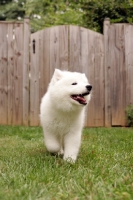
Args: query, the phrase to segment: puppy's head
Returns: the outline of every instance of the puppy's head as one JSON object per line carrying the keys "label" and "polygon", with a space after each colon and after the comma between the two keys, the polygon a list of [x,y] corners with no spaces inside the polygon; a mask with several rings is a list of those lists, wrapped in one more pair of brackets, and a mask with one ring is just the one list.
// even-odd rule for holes
{"label": "puppy's head", "polygon": [[52,100],[57,102],[55,103],[58,104],[59,107],[63,107],[63,109],[67,109],[73,106],[73,105],[82,106],[86,106],[89,101],[91,96],[90,93],[92,89],[92,87],[89,83],[87,78],[86,78],[85,74],[80,73],[76,72],[62,71],[58,69],[55,69],[55,71],[50,83],[49,88]]}

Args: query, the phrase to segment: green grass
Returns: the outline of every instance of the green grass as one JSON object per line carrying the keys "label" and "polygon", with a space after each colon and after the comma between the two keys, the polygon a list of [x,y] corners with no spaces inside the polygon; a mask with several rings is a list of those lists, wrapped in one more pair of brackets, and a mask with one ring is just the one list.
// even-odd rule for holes
{"label": "green grass", "polygon": [[76,163],[72,164],[65,162],[59,157],[51,156],[46,150],[43,143],[43,137],[41,128],[27,127],[22,127],[0,126],[0,199],[3,200],[75,200],[110,200],[114,199],[119,200],[128,200],[133,199],[133,129],[129,128],[92,128],[84,130],[80,152]]}

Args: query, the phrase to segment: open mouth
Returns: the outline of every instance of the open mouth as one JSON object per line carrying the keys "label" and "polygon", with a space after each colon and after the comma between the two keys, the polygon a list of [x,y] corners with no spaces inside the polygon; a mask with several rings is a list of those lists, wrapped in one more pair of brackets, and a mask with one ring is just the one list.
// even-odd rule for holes
{"label": "open mouth", "polygon": [[87,103],[84,97],[85,96],[89,94],[89,92],[85,93],[76,95],[71,95],[71,98],[76,101],[83,105],[86,105]]}

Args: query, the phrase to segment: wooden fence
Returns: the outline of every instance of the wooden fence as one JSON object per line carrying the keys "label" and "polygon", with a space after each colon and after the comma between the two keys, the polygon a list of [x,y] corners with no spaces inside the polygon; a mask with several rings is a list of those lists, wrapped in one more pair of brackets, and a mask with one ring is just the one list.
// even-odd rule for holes
{"label": "wooden fence", "polygon": [[133,50],[133,25],[127,24],[111,24],[107,18],[104,23],[104,35],[95,32],[81,27],[73,26],[59,26],[45,29],[32,34],[30,35],[29,20],[25,18],[24,23],[18,23],[0,22],[0,124],[24,125],[37,126],[39,125],[39,111],[40,101],[46,90],[55,68],[66,70],[84,72],[88,78],[93,87],[92,98],[86,114],[87,114],[85,126],[89,127],[106,126],[123,126],[126,124],[125,115],[125,109],[128,104],[133,103],[133,91],[132,87],[133,83],[133,58],[132,54]]}
{"label": "wooden fence", "polygon": [[133,25],[129,24],[110,24],[110,22],[107,18],[104,23],[104,41],[105,63],[105,126],[126,126],[125,109],[129,104],[133,104]]}
{"label": "wooden fence", "polygon": [[29,20],[25,18],[24,23],[20,23],[14,22],[15,23],[5,22],[0,22],[0,124],[28,125],[29,117],[29,40],[30,36],[29,25]]}

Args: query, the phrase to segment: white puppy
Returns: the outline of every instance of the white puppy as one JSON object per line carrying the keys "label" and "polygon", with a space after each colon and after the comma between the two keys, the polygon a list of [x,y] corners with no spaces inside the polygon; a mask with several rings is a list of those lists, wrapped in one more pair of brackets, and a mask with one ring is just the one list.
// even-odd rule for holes
{"label": "white puppy", "polygon": [[40,108],[40,117],[41,123],[44,133],[45,144],[48,151],[52,153],[59,153],[64,155],[62,159],[75,162],[78,154],[81,142],[81,138],[82,130],[84,123],[85,112],[85,108],[90,99],[90,92],[93,87],[89,84],[85,74],[80,73],[76,72],[62,71],[56,68],[50,83],[47,91],[45,95],[43,96]]}

